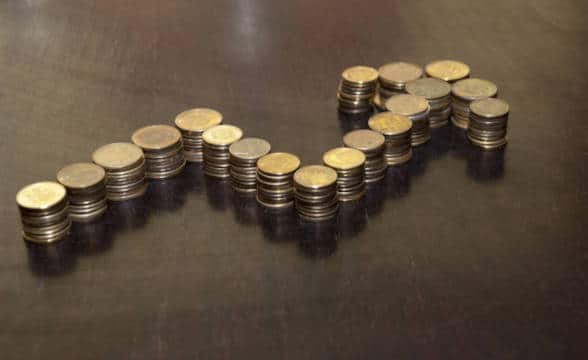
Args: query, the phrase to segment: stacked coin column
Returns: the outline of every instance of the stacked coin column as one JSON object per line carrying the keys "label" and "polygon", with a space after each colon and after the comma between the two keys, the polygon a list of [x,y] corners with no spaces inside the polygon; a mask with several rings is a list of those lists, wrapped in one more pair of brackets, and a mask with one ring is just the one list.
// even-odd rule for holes
{"label": "stacked coin column", "polygon": [[294,175],[295,206],[298,214],[302,219],[311,222],[319,222],[331,219],[336,216],[339,206],[337,198],[337,175],[336,171],[328,167],[320,165],[311,165],[300,168]]}
{"label": "stacked coin column", "polygon": [[473,144],[485,150],[493,150],[502,148],[507,142],[506,136],[507,132],[509,110],[509,106],[507,102],[501,99],[487,98],[489,99],[478,100],[471,103],[470,108],[470,116],[469,125],[467,131],[467,137]]}
{"label": "stacked coin column", "polygon": [[428,102],[430,107],[429,123],[431,128],[438,128],[447,125],[448,123],[451,112],[451,86],[445,81],[433,78],[424,78],[408,83],[406,86],[406,90],[408,94],[424,97]]}
{"label": "stacked coin column", "polygon": [[229,149],[230,179],[231,185],[234,190],[245,193],[257,192],[256,179],[256,168],[257,160],[263,156],[267,155],[271,149],[271,145],[265,140],[257,138],[244,138],[230,145]]}
{"label": "stacked coin column", "polygon": [[57,174],[57,181],[66,188],[68,197],[70,218],[74,221],[81,222],[85,222],[93,220],[99,217],[105,213],[107,209],[107,203],[105,181],[105,172],[103,168],[92,163],[75,163],[62,168]]}
{"label": "stacked coin column", "polygon": [[365,166],[365,181],[368,185],[383,180],[386,174],[387,165],[384,157],[385,143],[385,139],[383,135],[375,131],[364,129],[350,131],[343,138],[343,142],[346,147],[350,147],[363,152],[366,157]]}
{"label": "stacked coin column", "polygon": [[323,156],[323,161],[325,165],[334,169],[337,173],[337,194],[339,201],[344,202],[352,201],[360,199],[365,193],[366,189],[365,176],[365,163],[366,157],[361,151],[350,148],[341,147],[327,151]]}
{"label": "stacked coin column", "polygon": [[267,208],[278,209],[291,206],[293,202],[294,196],[293,173],[300,167],[300,161],[298,157],[289,153],[278,152],[266,155],[260,158],[257,163],[257,173],[256,177],[257,183],[257,199],[258,203]]}
{"label": "stacked coin column", "polygon": [[379,77],[379,87],[378,92],[382,110],[386,109],[384,105],[389,98],[395,95],[405,93],[405,86],[408,82],[416,80],[423,76],[423,69],[419,66],[415,64],[404,62],[394,62],[383,65],[378,69]]}
{"label": "stacked coin column", "polygon": [[222,114],[215,110],[206,108],[195,108],[183,112],[177,115],[175,119],[175,124],[182,134],[183,140],[183,154],[186,161],[193,162],[203,162],[203,143],[202,136],[203,132],[212,127],[218,125],[222,122]]}
{"label": "stacked coin column", "polygon": [[411,142],[411,146],[418,146],[424,144],[431,139],[429,115],[430,113],[430,107],[427,101],[424,97],[407,94],[402,94],[391,97],[386,103],[387,110],[394,114],[403,115],[407,117],[412,121]]}
{"label": "stacked coin column", "polygon": [[455,82],[452,86],[452,121],[454,125],[460,128],[467,129],[469,121],[470,108],[470,104],[472,101],[481,100],[487,98],[496,97],[497,93],[497,86],[491,82],[483,79],[472,78],[470,79],[465,79]]}
{"label": "stacked coin column", "polygon": [[384,150],[383,156],[388,166],[400,165],[408,161],[412,157],[411,136],[413,124],[409,118],[403,115],[393,114],[390,112],[384,112],[372,116],[368,121],[368,126],[373,130],[383,135],[385,139]]}
{"label": "stacked coin column", "polygon": [[185,166],[186,162],[183,156],[181,133],[174,127],[167,125],[152,125],[141,128],[135,131],[132,136],[132,140],[134,144],[142,148],[146,161],[146,177],[152,179],[161,180],[173,177],[181,172]]}
{"label": "stacked coin column", "polygon": [[342,76],[337,95],[340,112],[351,114],[360,113],[371,111],[372,107],[372,101],[376,93],[377,87],[377,82],[378,74],[376,69],[364,66],[354,66],[343,71]]}
{"label": "stacked coin column", "polygon": [[243,134],[241,129],[232,125],[217,125],[205,131],[202,136],[204,143],[204,173],[208,176],[218,179],[226,179],[230,177],[230,156],[229,149],[230,145],[242,138]]}

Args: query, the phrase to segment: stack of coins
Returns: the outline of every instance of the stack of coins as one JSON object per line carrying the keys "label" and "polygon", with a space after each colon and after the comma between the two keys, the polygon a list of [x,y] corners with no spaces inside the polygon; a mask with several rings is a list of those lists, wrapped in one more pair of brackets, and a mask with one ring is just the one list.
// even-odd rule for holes
{"label": "stack of coins", "polygon": [[451,86],[445,81],[434,78],[423,78],[415,81],[411,82],[406,85],[406,90],[408,94],[424,97],[428,102],[430,107],[430,112],[429,119],[431,128],[437,128],[447,125],[451,112]]}
{"label": "stack of coins", "polygon": [[328,150],[323,156],[323,161],[325,165],[334,169],[337,173],[337,194],[339,201],[344,202],[352,201],[360,199],[365,193],[366,189],[365,176],[365,165],[366,157],[363,152],[352,148],[341,147]]}
{"label": "stack of coins", "polygon": [[295,172],[294,177],[295,206],[298,214],[303,220],[314,222],[326,221],[336,216],[339,205],[337,199],[337,175],[336,171],[328,167],[320,165],[310,165],[301,168]]}
{"label": "stack of coins", "polygon": [[419,66],[411,63],[403,62],[394,62],[383,65],[378,69],[379,77],[379,89],[380,103],[384,105],[387,99],[394,95],[400,94],[405,92],[405,87],[406,83],[419,79],[423,76],[423,69]]}
{"label": "stack of coins", "polygon": [[21,216],[23,236],[25,240],[37,243],[51,243],[64,238],[67,234],[71,226],[71,222],[68,213],[68,205],[66,189],[61,185],[55,182],[37,182],[23,188],[16,194],[16,200]]}
{"label": "stack of coins", "polygon": [[354,66],[343,71],[342,76],[337,95],[339,104],[339,110],[344,113],[361,113],[371,111],[373,98],[376,93],[378,73],[375,68],[363,66]]}
{"label": "stack of coins", "polygon": [[106,190],[108,200],[115,201],[122,201],[132,199],[140,196],[145,193],[147,186],[145,178],[145,160],[142,149],[132,143],[113,143],[102,146],[93,153],[92,158],[93,162],[105,169],[106,173]]}
{"label": "stack of coins", "polygon": [[430,63],[425,66],[425,71],[427,76],[445,81],[451,83],[464,79],[469,77],[470,73],[470,69],[468,65],[462,62],[451,60],[438,60]]}
{"label": "stack of coins", "polygon": [[460,128],[467,129],[469,120],[470,109],[469,106],[472,101],[479,100],[492,97],[496,97],[497,93],[497,86],[491,82],[486,80],[474,78],[457,81],[452,86],[452,121],[454,125]]}
{"label": "stack of coins", "polygon": [[387,100],[386,105],[387,110],[395,114],[403,115],[407,117],[412,121],[411,142],[411,146],[417,146],[426,143],[430,138],[430,119],[429,121],[430,107],[428,102],[424,97],[420,96],[404,94],[394,96]]}
{"label": "stack of coins", "polygon": [[205,174],[211,177],[219,179],[225,179],[230,177],[229,167],[230,168],[229,158],[230,160],[229,146],[242,138],[243,134],[241,129],[232,125],[217,125],[205,131],[202,136],[204,143],[204,170]]}
{"label": "stack of coins", "polygon": [[343,142],[346,147],[350,147],[363,152],[366,157],[365,166],[365,180],[366,184],[375,183],[385,178],[387,168],[387,164],[384,158],[385,143],[385,139],[383,135],[375,131],[364,129],[359,130],[355,130],[348,133],[343,137]]}
{"label": "stack of coins", "polygon": [[244,138],[230,145],[229,150],[229,161],[230,167],[229,169],[231,186],[235,190],[241,192],[254,192],[257,190],[256,181],[256,164],[258,159],[268,154],[271,149],[271,145],[265,140],[257,138]]}
{"label": "stack of coins", "polygon": [[180,173],[185,166],[186,162],[183,156],[182,143],[182,134],[175,128],[168,125],[152,125],[141,128],[135,131],[132,136],[132,140],[134,144],[142,148],[146,161],[146,170],[145,174],[147,178],[160,180],[170,178]]}
{"label": "stack of coins", "polygon": [[388,166],[398,165],[407,162],[412,156],[411,140],[412,124],[411,120],[407,117],[402,115],[394,114],[390,112],[382,112],[371,117],[368,122],[369,128],[383,135],[385,139],[384,152],[383,156]]}
{"label": "stack of coins", "polygon": [[278,152],[266,155],[260,158],[257,163],[257,200],[262,206],[276,209],[290,206],[293,202],[294,195],[293,178],[293,174],[300,166],[300,161],[298,157],[289,153]]}
{"label": "stack of coins", "polygon": [[506,144],[507,127],[509,111],[509,106],[507,102],[500,99],[489,98],[478,100],[471,103],[470,108],[470,116],[469,125],[467,131],[467,137],[473,144],[485,150],[493,150],[501,148]]}
{"label": "stack of coins", "polygon": [[81,222],[90,221],[99,217],[105,213],[107,209],[107,203],[105,181],[105,172],[103,168],[92,163],[75,163],[65,167],[58,171],[57,176],[57,181],[66,188],[69,205],[69,215],[72,220]]}
{"label": "stack of coins", "polygon": [[212,127],[218,125],[222,122],[222,115],[216,110],[205,108],[195,108],[183,112],[177,115],[175,119],[175,124],[182,134],[183,138],[183,154],[186,161],[193,162],[203,162],[203,143],[202,136],[203,132]]}

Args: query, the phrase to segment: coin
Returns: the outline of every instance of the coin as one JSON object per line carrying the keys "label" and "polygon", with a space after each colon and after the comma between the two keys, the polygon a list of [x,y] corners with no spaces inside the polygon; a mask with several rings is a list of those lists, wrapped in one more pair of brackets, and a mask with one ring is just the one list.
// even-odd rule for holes
{"label": "coin", "polygon": [[242,159],[256,159],[269,153],[271,149],[271,145],[265,140],[259,138],[255,138],[245,138],[235,142],[229,146],[229,153],[237,158]]}
{"label": "coin", "polygon": [[343,170],[356,168],[364,164],[366,159],[365,154],[358,150],[351,148],[340,147],[330,150],[323,155],[323,160],[325,164],[329,166],[334,168]]}
{"label": "coin", "polygon": [[406,116],[392,113],[393,112],[386,111],[373,115],[368,121],[368,126],[373,130],[383,134],[384,135],[396,135],[400,134],[405,133],[411,129],[412,123],[410,119]]}
{"label": "coin", "polygon": [[16,201],[19,206],[27,209],[38,210],[44,210],[52,207],[63,201],[66,197],[66,189],[59,183],[48,181],[44,181],[31,184],[25,187],[18,192],[16,196]]}
{"label": "coin", "polygon": [[82,189],[91,187],[103,181],[105,177],[105,172],[103,168],[91,163],[75,163],[62,168],[57,174],[57,178],[60,183],[68,188]]}
{"label": "coin", "polygon": [[487,80],[475,78],[465,79],[456,82],[452,85],[452,94],[463,99],[470,100],[470,101],[475,100],[496,96],[497,92],[497,86],[491,82]]}
{"label": "coin", "polygon": [[471,103],[470,108],[471,112],[482,117],[490,118],[504,116],[509,112],[509,106],[507,102],[503,100],[499,99],[491,98],[480,100]]}
{"label": "coin", "polygon": [[403,115],[409,116],[419,114],[424,112],[429,109],[429,105],[427,101],[424,97],[406,94],[401,94],[390,97],[385,104],[387,110],[393,113]]}
{"label": "coin", "polygon": [[264,156],[259,159],[257,163],[257,167],[264,172],[269,174],[280,175],[291,173],[295,171],[300,165],[300,159],[296,156],[292,154],[280,152],[276,152]]}
{"label": "coin", "polygon": [[462,62],[451,60],[439,60],[430,63],[425,66],[425,71],[427,75],[433,78],[437,78],[448,82],[452,82],[463,79],[468,77],[470,73],[470,69],[469,66]]}
{"label": "coin", "polygon": [[222,146],[229,145],[238,140],[242,137],[243,133],[241,129],[235,126],[231,125],[217,125],[205,131],[202,136],[204,141],[212,145],[217,145]]}
{"label": "coin", "polygon": [[362,84],[364,83],[368,83],[376,81],[378,77],[378,71],[372,67],[364,66],[356,66],[345,69],[342,75],[343,79],[349,82]]}
{"label": "coin", "polygon": [[133,143],[145,150],[161,150],[172,146],[180,142],[182,137],[180,132],[174,127],[167,125],[151,125],[138,129],[133,133],[132,138]]}
{"label": "coin", "polygon": [[107,169],[122,169],[133,165],[143,159],[143,152],[140,147],[130,143],[110,143],[112,144],[104,145],[95,151],[92,156],[93,161],[100,166]]}
{"label": "coin", "polygon": [[336,171],[328,167],[320,165],[310,165],[302,167],[295,172],[294,177],[294,181],[299,184],[307,188],[318,188],[327,187],[330,185],[335,184],[337,179],[337,175]]}
{"label": "coin", "polygon": [[423,76],[423,71],[421,67],[417,65],[411,63],[403,62],[392,62],[382,66],[378,69],[379,77],[380,81],[384,83],[391,84],[403,84],[415,80]]}
{"label": "coin", "polygon": [[383,146],[385,141],[384,136],[377,132],[371,130],[363,129],[358,129],[360,130],[355,130],[348,133],[343,137],[343,141],[344,145],[362,151],[371,151],[379,148]]}
{"label": "coin", "polygon": [[203,132],[208,129],[221,123],[223,118],[221,113],[215,110],[207,108],[196,108],[187,110],[177,115],[175,121],[176,126],[182,130],[189,132]]}
{"label": "coin", "polygon": [[406,86],[406,92],[412,95],[421,96],[428,100],[433,99],[449,96],[451,92],[451,86],[445,81],[433,78],[423,78],[407,83]]}

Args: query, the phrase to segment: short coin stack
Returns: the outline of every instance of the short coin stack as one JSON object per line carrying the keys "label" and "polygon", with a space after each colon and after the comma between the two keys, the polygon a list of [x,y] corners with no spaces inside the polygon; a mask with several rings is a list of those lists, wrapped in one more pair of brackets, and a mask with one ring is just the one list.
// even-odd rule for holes
{"label": "short coin stack", "polygon": [[264,207],[276,209],[287,207],[293,204],[294,192],[293,175],[300,166],[300,161],[298,157],[289,153],[278,152],[266,155],[260,158],[257,163],[257,173],[256,177],[257,183],[257,201]]}
{"label": "short coin stack", "polygon": [[218,125],[222,122],[222,115],[216,110],[205,108],[196,108],[194,109],[187,110],[177,115],[175,119],[175,124],[182,134],[183,138],[183,153],[186,161],[193,162],[203,162],[203,143],[202,136],[203,132],[212,127]]}
{"label": "short coin stack", "polygon": [[423,76],[423,69],[419,66],[415,64],[404,62],[393,62],[383,65],[378,69],[379,77],[379,92],[380,102],[383,106],[388,98],[398,94],[405,93],[405,86],[408,82],[416,80]]}
{"label": "short coin stack", "polygon": [[326,221],[336,216],[339,206],[337,198],[337,175],[336,171],[328,167],[320,165],[305,166],[296,171],[294,175],[295,206],[298,214],[303,220],[314,222]]}
{"label": "short coin stack", "polygon": [[451,83],[464,79],[469,77],[470,73],[470,69],[468,65],[462,62],[451,60],[438,60],[430,63],[425,66],[425,71],[427,76],[445,81]]}
{"label": "short coin stack", "polygon": [[452,85],[452,121],[454,125],[460,128],[467,129],[469,120],[470,109],[469,106],[472,101],[493,97],[497,96],[497,86],[490,81],[476,78],[471,78],[458,81]]}
{"label": "short coin stack", "polygon": [[343,138],[343,142],[346,147],[350,147],[363,152],[366,157],[365,166],[365,182],[369,184],[383,180],[386,174],[387,164],[384,158],[385,142],[384,136],[378,132],[366,129],[362,129],[349,132]]}
{"label": "short coin stack", "polygon": [[57,181],[66,188],[69,205],[69,213],[70,217],[73,221],[84,222],[93,220],[104,214],[107,209],[107,203],[105,181],[105,172],[103,168],[92,163],[75,163],[67,166],[58,171],[57,176]]}
{"label": "short coin stack", "polygon": [[229,146],[242,138],[243,134],[242,130],[236,126],[224,124],[215,126],[205,131],[202,136],[204,143],[204,173],[211,177],[219,179],[226,179],[230,177],[229,167],[230,168],[229,158],[230,160]]}
{"label": "short coin stack", "polygon": [[323,156],[323,161],[325,165],[334,169],[337,173],[337,194],[339,201],[344,202],[352,201],[360,199],[365,193],[366,189],[365,176],[365,165],[366,157],[363,152],[352,148],[341,147],[328,150]]}
{"label": "short coin stack", "polygon": [[271,149],[270,143],[265,140],[257,138],[244,138],[230,145],[229,150],[229,159],[230,169],[229,167],[231,185],[234,190],[241,192],[256,192],[257,188],[256,183],[256,164],[258,159],[268,154]]}
{"label": "short coin stack", "polygon": [[147,186],[145,178],[145,160],[142,149],[132,143],[111,143],[98,148],[92,155],[93,162],[106,170],[106,190],[108,200],[115,201],[122,201],[132,199],[140,196],[145,193]]}
{"label": "short coin stack", "polygon": [[429,121],[430,107],[428,101],[424,98],[425,97],[407,94],[403,94],[394,96],[387,100],[386,105],[387,110],[395,114],[403,115],[407,117],[412,121],[411,142],[411,146],[417,146],[425,143],[430,140],[431,136],[430,131],[430,119]]}
{"label": "short coin stack", "polygon": [[413,125],[410,119],[406,116],[394,114],[390,112],[382,112],[371,117],[368,122],[369,128],[383,135],[385,139],[384,152],[383,156],[388,166],[398,165],[407,162],[412,157],[411,134]]}
{"label": "short coin stack", "polygon": [[16,200],[21,216],[23,236],[26,240],[37,243],[51,243],[64,238],[70,229],[71,223],[68,213],[68,205],[66,189],[61,185],[55,182],[37,182],[23,188],[16,194]]}
{"label": "short coin stack", "polygon": [[146,161],[146,176],[147,178],[160,180],[170,178],[180,173],[185,166],[186,162],[183,156],[182,139],[181,133],[174,127],[167,125],[152,125],[141,128],[135,131],[132,136],[132,140],[134,144],[142,148]]}
{"label": "short coin stack", "polygon": [[470,106],[470,119],[467,134],[468,139],[475,145],[485,150],[501,149],[506,143],[507,127],[509,111],[509,106],[507,102],[500,99],[489,98],[472,102]]}
{"label": "short coin stack", "polygon": [[342,76],[337,95],[339,104],[339,110],[344,113],[361,113],[371,111],[372,107],[372,101],[376,93],[378,74],[377,70],[373,68],[364,66],[354,66],[343,71]]}
{"label": "short coin stack", "polygon": [[411,82],[406,85],[406,90],[408,94],[424,97],[428,102],[430,107],[430,112],[429,119],[431,128],[438,128],[447,124],[451,113],[451,86],[445,81],[434,78],[423,78],[415,81]]}

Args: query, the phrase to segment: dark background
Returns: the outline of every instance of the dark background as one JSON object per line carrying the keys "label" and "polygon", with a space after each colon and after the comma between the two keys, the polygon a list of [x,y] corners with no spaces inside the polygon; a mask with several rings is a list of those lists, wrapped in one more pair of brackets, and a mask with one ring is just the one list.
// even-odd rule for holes
{"label": "dark background", "polygon": [[[588,249],[585,232],[588,210],[587,159],[588,21],[586,1],[332,1],[218,0],[212,1],[100,0],[68,1],[45,0],[0,1],[0,162],[1,166],[0,317],[0,359],[163,359],[180,358],[323,359],[396,358],[433,359],[582,359],[588,355]],[[272,214],[259,210],[253,200],[237,196],[224,184],[205,179],[198,166],[191,166],[177,179],[152,184],[145,198],[112,206],[103,220],[91,225],[74,227],[70,239],[51,247],[28,246],[19,238],[20,225],[14,195],[20,187],[39,180],[54,179],[57,170],[68,163],[89,160],[92,151],[107,142],[128,141],[133,130],[146,124],[171,123],[176,113],[201,105],[221,110],[227,123],[242,127],[246,135],[268,138],[275,150],[297,153],[305,164],[319,163],[323,152],[340,144],[343,131],[364,125],[365,119],[338,118],[335,96],[341,70],[356,63],[377,66],[398,59],[422,64],[444,57],[468,62],[474,76],[493,80],[511,107],[508,147],[505,152],[482,153],[470,147],[461,132],[450,126],[435,132],[433,142],[418,149],[410,165],[390,170],[386,181],[359,204],[343,209],[337,224],[301,225],[292,213]]]}

